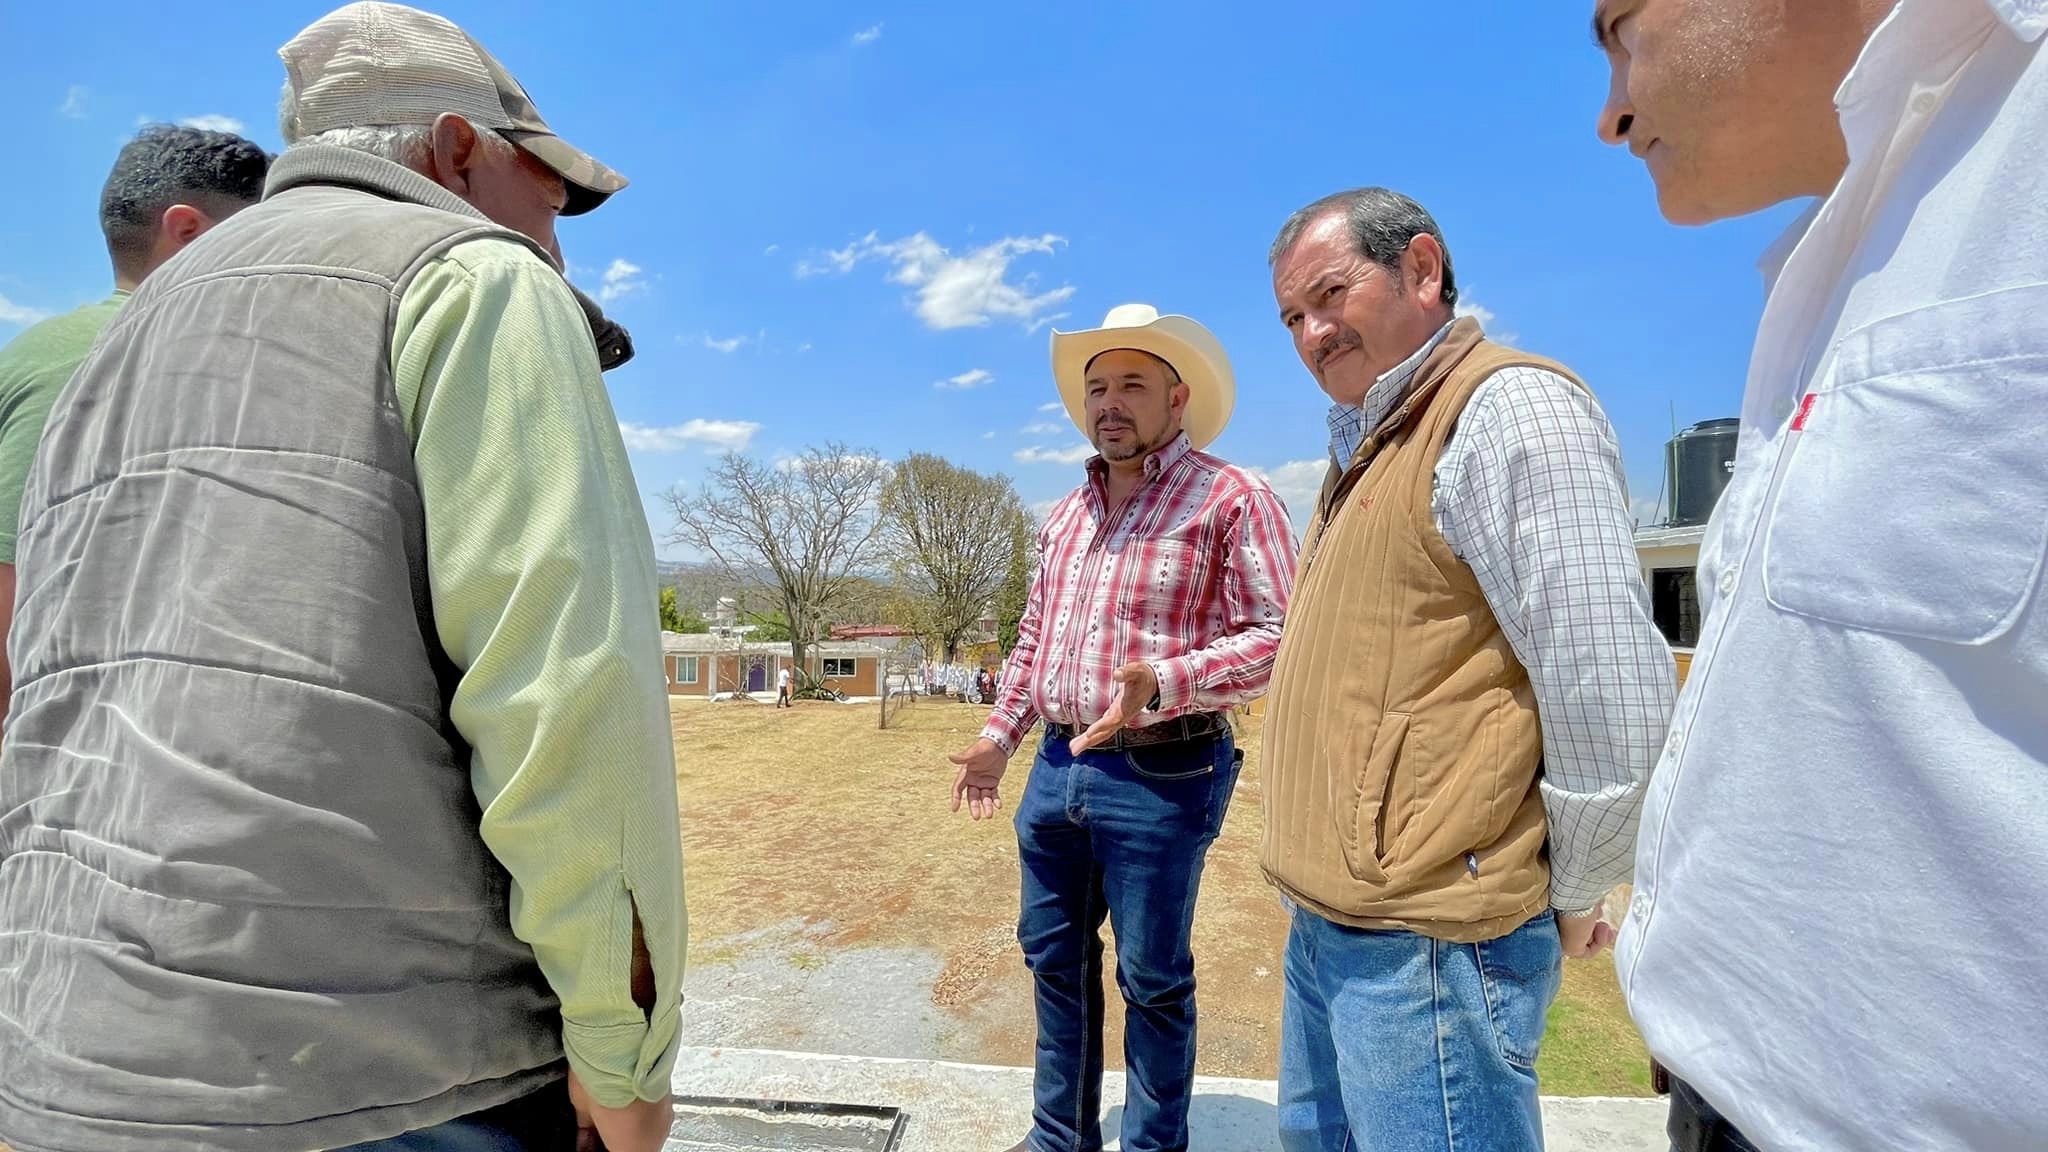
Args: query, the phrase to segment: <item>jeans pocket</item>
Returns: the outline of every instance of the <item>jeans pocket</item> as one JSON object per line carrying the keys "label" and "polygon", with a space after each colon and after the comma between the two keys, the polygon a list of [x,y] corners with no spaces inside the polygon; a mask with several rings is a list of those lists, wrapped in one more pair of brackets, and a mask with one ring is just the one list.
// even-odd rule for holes
{"label": "jeans pocket", "polygon": [[1491,1027],[1501,1058],[1520,1069],[1533,1069],[1537,1061],[1548,1011],[1558,992],[1562,977],[1562,954],[1554,916],[1547,912],[1505,936],[1474,944]]}
{"label": "jeans pocket", "polygon": [[1127,766],[1139,777],[1156,782],[1173,782],[1190,780],[1212,774],[1217,768],[1216,743],[1212,741],[1177,741],[1168,743],[1127,748],[1124,753]]}

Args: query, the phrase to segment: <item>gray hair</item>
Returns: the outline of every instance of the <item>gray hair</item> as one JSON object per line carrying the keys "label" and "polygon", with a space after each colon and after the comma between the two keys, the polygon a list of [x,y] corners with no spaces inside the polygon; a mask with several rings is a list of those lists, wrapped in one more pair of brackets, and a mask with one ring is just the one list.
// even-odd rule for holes
{"label": "gray hair", "polygon": [[1434,238],[1443,253],[1441,300],[1446,306],[1456,306],[1458,296],[1450,253],[1439,226],[1430,213],[1412,198],[1381,187],[1363,187],[1326,196],[1294,212],[1283,225],[1269,252],[1269,266],[1275,266],[1310,226],[1331,215],[1343,213],[1359,254],[1384,269],[1397,271],[1403,256],[1416,236],[1426,234]]}
{"label": "gray hair", "polygon": [[[283,86],[279,107],[279,130],[288,148],[312,144],[344,147],[379,157],[418,171],[425,171],[432,146],[432,126],[423,124],[393,124],[340,127],[309,134],[302,132],[298,118],[297,95],[288,78]],[[516,146],[489,129],[477,129],[477,135],[487,148],[510,150]]]}

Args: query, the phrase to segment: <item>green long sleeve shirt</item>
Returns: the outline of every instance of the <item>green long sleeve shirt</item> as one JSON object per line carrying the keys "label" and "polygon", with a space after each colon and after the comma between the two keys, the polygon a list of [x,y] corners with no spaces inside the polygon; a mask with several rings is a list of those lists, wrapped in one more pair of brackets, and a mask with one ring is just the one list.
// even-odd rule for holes
{"label": "green long sleeve shirt", "polygon": [[[397,399],[411,435],[425,519],[431,601],[439,640],[461,671],[451,721],[473,750],[472,783],[482,810],[482,840],[511,875],[511,928],[530,946],[561,1003],[564,1045],[571,1065],[598,1103],[611,1107],[664,1095],[678,1046],[685,920],[674,754],[661,658],[652,541],[583,313],[556,271],[524,247],[497,238],[465,242],[420,272],[401,299],[392,350]],[[632,923],[637,912],[659,992],[651,1020],[634,1002],[630,986]]]}
{"label": "green long sleeve shirt", "polygon": [[129,292],[118,289],[108,298],[34,325],[0,350],[0,563],[14,564],[18,531],[18,514],[26,480],[54,399],[89,353],[100,332],[128,300]]}

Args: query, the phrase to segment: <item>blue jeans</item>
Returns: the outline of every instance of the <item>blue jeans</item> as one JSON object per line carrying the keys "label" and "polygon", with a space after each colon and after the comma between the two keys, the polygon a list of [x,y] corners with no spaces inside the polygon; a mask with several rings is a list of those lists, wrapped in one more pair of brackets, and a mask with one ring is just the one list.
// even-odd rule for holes
{"label": "blue jeans", "polygon": [[1125,1002],[1126,1102],[1121,1143],[1126,1152],[1182,1152],[1186,1149],[1196,1050],[1195,970],[1189,935],[1206,852],[1220,830],[1241,763],[1228,732],[1215,738],[1071,756],[1063,740],[1043,743],[1015,814],[1022,867],[1022,907],[1017,933],[1034,980],[1037,1023],[1034,1124],[1029,1140],[1034,1152],[1100,1152],[1104,1014],[1102,922],[1109,918],[1117,943],[1117,981]]}
{"label": "blue jeans", "polygon": [[1407,932],[1363,930],[1339,925],[1297,907],[1286,952],[1279,1104],[1281,1146],[1284,1152],[1534,1152],[1544,1147],[1535,1066],[1547,1013],[1562,981],[1562,954],[1554,917],[1543,913],[1508,935],[1478,944],[1451,944]]}
{"label": "blue jeans", "polygon": [[557,1081],[548,1087],[497,1107],[388,1139],[355,1144],[336,1152],[573,1152],[577,1142],[576,1120],[569,1100],[566,1081]]}

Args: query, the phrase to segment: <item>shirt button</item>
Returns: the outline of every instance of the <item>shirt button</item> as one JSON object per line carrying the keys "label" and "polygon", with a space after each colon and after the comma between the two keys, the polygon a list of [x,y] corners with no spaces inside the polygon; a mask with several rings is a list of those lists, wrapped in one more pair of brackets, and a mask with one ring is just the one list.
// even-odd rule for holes
{"label": "shirt button", "polygon": [[1730,568],[1723,573],[1719,581],[1719,589],[1722,595],[1731,595],[1735,590],[1738,580],[1738,571],[1734,568]]}
{"label": "shirt button", "polygon": [[1650,898],[1646,892],[1637,892],[1631,900],[1630,913],[1633,918],[1640,920],[1647,917],[1650,907]]}
{"label": "shirt button", "polygon": [[1674,759],[1682,754],[1684,742],[1684,732],[1682,728],[1673,727],[1669,735],[1666,748],[1666,754]]}
{"label": "shirt button", "polygon": [[1937,99],[1933,93],[1924,92],[1915,96],[1911,102],[1912,111],[1916,114],[1924,116],[1932,112],[1936,105]]}

